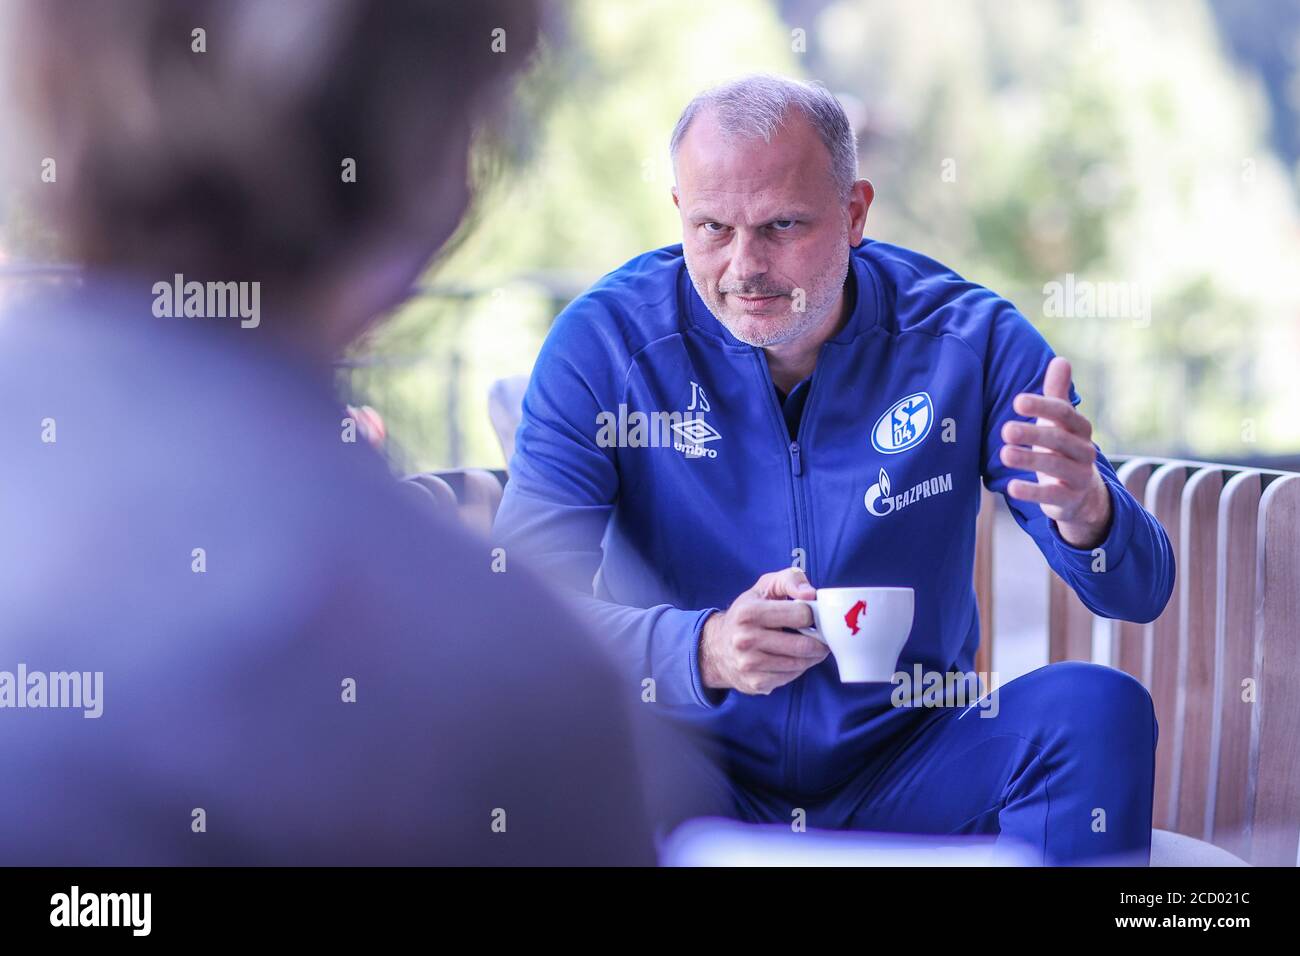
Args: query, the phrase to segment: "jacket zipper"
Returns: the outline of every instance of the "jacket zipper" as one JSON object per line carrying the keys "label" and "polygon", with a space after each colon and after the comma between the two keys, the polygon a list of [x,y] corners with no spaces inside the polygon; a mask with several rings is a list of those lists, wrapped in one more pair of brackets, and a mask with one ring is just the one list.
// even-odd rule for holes
{"label": "jacket zipper", "polygon": [[[792,689],[790,710],[787,717],[786,738],[787,765],[785,774],[787,789],[793,791],[796,783],[798,760],[798,729],[803,691],[803,681],[797,678]],[[788,447],[791,469],[794,503],[796,548],[803,549],[803,554],[807,556],[803,531],[804,524],[802,510],[801,478],[803,471],[798,440],[791,440]],[[808,411],[806,398],[804,412]]]}
{"label": "jacket zipper", "polygon": [[[798,440],[791,440],[783,411],[780,406],[765,358],[760,353],[757,357],[761,365],[769,396],[769,405],[774,411],[779,432],[786,442],[786,450],[789,462],[795,523],[795,547],[803,550],[805,557],[805,571],[811,579],[811,552],[806,546],[804,530],[806,524],[802,488],[803,464],[801,447]],[[788,789],[793,790],[796,784],[798,753],[798,719],[803,693],[803,681],[797,678],[792,687],[785,729],[786,760],[783,775]],[[802,435],[807,433],[813,395],[818,368],[814,368],[801,416],[799,430]]]}
{"label": "jacket zipper", "polygon": [[[803,550],[803,571],[813,581],[813,552],[806,535],[809,518],[803,497],[803,450],[797,438],[790,438],[787,450],[790,461],[790,491],[794,498],[794,546]],[[785,769],[785,785],[792,793],[798,784],[798,768],[800,764],[800,720],[803,701],[803,680],[801,674],[790,691],[790,709],[785,720],[785,753],[789,754]],[[800,416],[800,435],[807,436],[813,423],[813,404],[816,400],[816,377],[822,368],[827,348],[823,346],[809,382],[809,392],[803,400],[803,410]],[[782,433],[789,439],[789,429],[774,390],[771,394]],[[768,384],[771,384],[771,372],[767,372]],[[765,359],[762,367],[768,368]]]}

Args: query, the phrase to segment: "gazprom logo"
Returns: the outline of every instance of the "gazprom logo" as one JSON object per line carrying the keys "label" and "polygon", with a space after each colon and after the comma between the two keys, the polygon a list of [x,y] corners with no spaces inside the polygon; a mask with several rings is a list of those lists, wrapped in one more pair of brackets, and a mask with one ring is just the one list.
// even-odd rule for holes
{"label": "gazprom logo", "polygon": [[866,493],[864,502],[867,510],[875,516],[885,516],[891,513],[893,509],[893,503],[891,495],[891,483],[888,475],[882,467],[879,472],[878,482],[869,488]]}
{"label": "gazprom logo", "polygon": [[870,514],[880,517],[887,516],[903,509],[920,500],[953,491],[952,473],[934,476],[923,481],[900,494],[892,494],[891,482],[884,468],[879,470],[878,481],[868,488],[864,497],[864,505]]}
{"label": "gazprom logo", "polygon": [[933,421],[933,407],[931,399],[927,392],[922,391],[909,395],[895,403],[878,420],[873,428],[871,438],[873,446],[876,450],[885,454],[895,454],[908,450],[921,442],[929,432]]}

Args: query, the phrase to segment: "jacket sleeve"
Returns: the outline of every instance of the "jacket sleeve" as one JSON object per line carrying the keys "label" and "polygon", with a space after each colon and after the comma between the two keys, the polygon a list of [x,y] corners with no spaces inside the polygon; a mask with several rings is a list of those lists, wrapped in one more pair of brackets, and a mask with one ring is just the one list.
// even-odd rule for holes
{"label": "jacket sleeve", "polygon": [[599,437],[601,412],[617,416],[629,362],[625,347],[613,337],[606,322],[591,322],[589,310],[603,307],[581,298],[562,313],[544,344],[526,390],[505,492],[494,526],[494,543],[529,562],[575,606],[576,612],[612,655],[624,676],[639,683],[652,678],[656,702],[717,707],[727,695],[703,687],[698,668],[698,643],[703,622],[716,608],[683,609],[664,604],[648,608],[625,606],[595,597],[594,580],[602,560],[602,540],[621,491],[616,448],[604,446]]}
{"label": "jacket sleeve", "polygon": [[[1108,459],[1098,447],[1096,465],[1110,493],[1113,517],[1105,539],[1094,549],[1077,549],[1061,538],[1055,521],[1046,517],[1037,503],[1015,499],[1007,494],[1007,485],[1014,477],[1034,481],[1034,473],[1005,466],[1000,457],[1002,427],[1007,420],[1032,421],[1012,410],[1012,402],[1019,392],[1041,392],[1047,366],[1055,355],[1045,340],[1026,318],[1004,301],[1000,299],[984,364],[983,478],[988,490],[1003,494],[1017,523],[1031,536],[1048,563],[1090,610],[1102,617],[1144,623],[1154,620],[1162,612],[1172,593],[1176,564],[1168,536],[1159,522],[1125,489]],[[1082,400],[1071,382],[1070,401],[1077,406]]]}

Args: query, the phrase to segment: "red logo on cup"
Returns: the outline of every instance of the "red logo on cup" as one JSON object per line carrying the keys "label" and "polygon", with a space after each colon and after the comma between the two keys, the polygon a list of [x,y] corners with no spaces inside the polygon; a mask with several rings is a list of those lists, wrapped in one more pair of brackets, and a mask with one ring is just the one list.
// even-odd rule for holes
{"label": "red logo on cup", "polygon": [[865,614],[867,610],[867,605],[865,601],[859,600],[852,606],[846,614],[844,619],[846,624],[851,630],[852,635],[859,633],[859,624],[861,616]]}

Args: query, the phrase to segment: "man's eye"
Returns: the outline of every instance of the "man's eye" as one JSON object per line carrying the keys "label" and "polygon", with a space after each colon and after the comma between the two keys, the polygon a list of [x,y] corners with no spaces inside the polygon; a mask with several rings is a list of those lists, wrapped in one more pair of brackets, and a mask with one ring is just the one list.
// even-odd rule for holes
{"label": "man's eye", "polygon": [[725,231],[727,227],[717,222],[707,222],[703,224],[705,232],[715,234],[719,234]]}
{"label": "man's eye", "polygon": [[771,223],[771,226],[778,231],[788,231],[794,227],[797,223],[797,220],[782,219],[784,220],[776,220]]}

